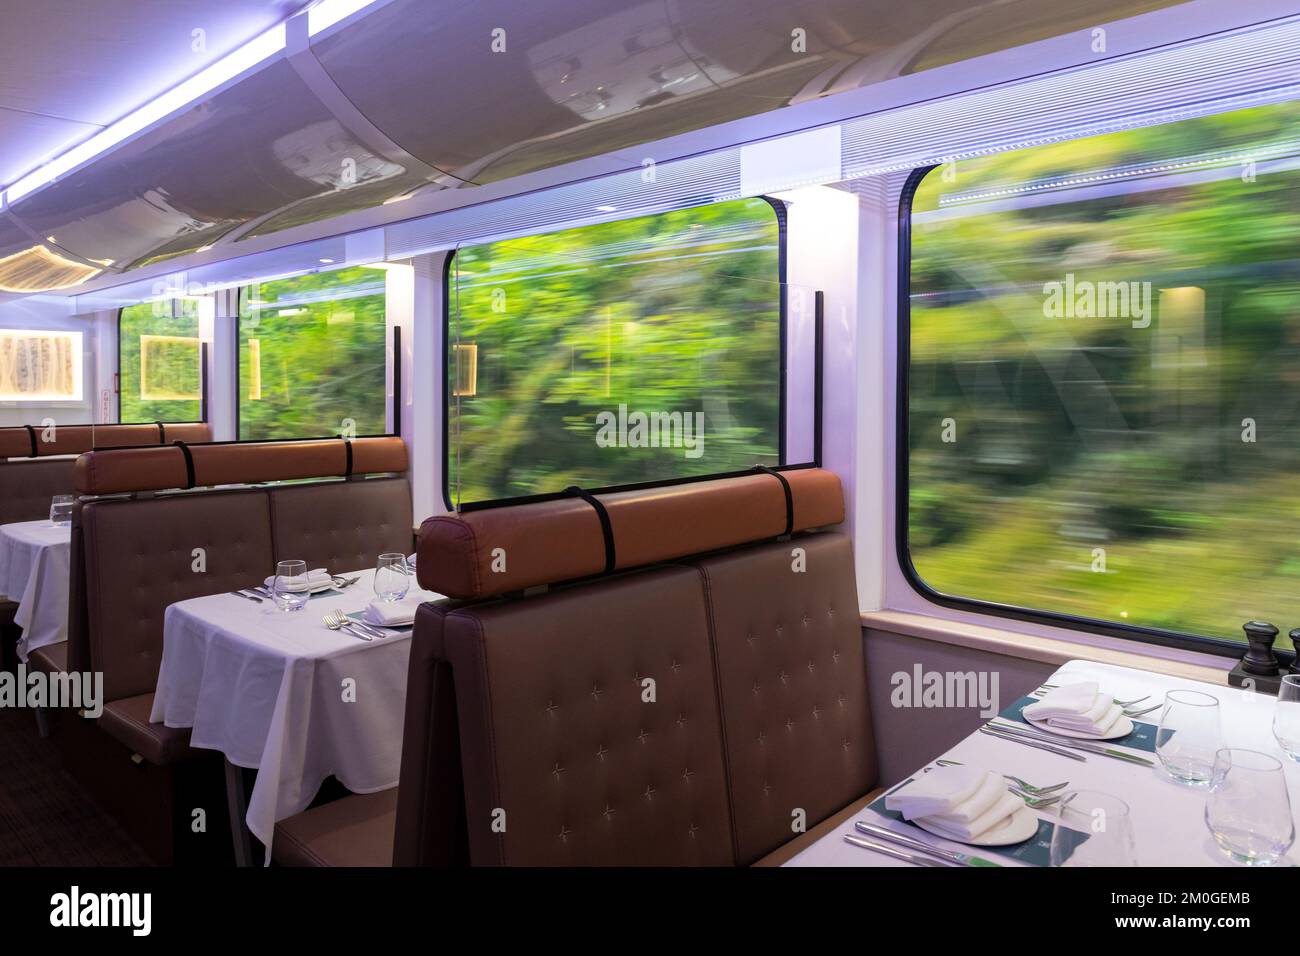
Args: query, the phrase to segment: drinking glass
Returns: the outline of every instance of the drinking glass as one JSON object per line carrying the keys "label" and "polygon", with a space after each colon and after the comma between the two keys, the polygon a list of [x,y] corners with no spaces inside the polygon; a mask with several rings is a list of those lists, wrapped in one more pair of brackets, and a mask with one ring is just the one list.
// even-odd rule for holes
{"label": "drinking glass", "polygon": [[1122,799],[1101,791],[1081,789],[1065,793],[1056,808],[1050,854],[1050,865],[1054,867],[1136,867],[1133,827],[1129,807]]}
{"label": "drinking glass", "polygon": [[396,602],[405,597],[410,588],[410,577],[405,555],[401,553],[386,553],[379,556],[377,563],[374,581],[374,590],[381,600],[387,602]]}
{"label": "drinking glass", "polygon": [[1300,675],[1287,674],[1283,678],[1279,690],[1273,722],[1273,734],[1282,750],[1290,760],[1300,762]]}
{"label": "drinking glass", "polygon": [[302,560],[288,560],[277,563],[273,592],[277,606],[283,611],[289,612],[301,610],[305,605],[309,595],[306,562]]}
{"label": "drinking glass", "polygon": [[73,507],[75,500],[74,495],[55,495],[52,499],[49,515],[51,524],[57,527],[65,527],[71,524]]}
{"label": "drinking glass", "polygon": [[1285,775],[1281,761],[1269,755],[1255,751],[1233,748],[1224,748],[1217,751],[1205,813],[1206,824],[1219,847],[1235,861],[1251,866],[1266,866],[1276,863],[1284,857],[1294,842],[1295,832]]}
{"label": "drinking glass", "polygon": [[1222,745],[1219,700],[1212,695],[1190,690],[1167,691],[1157,731],[1155,753],[1166,773],[1176,782],[1195,787],[1209,787],[1217,752]]}

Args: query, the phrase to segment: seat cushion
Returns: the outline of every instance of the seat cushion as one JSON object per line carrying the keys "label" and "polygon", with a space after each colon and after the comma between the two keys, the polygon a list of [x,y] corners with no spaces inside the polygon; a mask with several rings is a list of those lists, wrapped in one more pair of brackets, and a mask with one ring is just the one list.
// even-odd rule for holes
{"label": "seat cushion", "polygon": [[840,828],[884,792],[884,788],[880,787],[856,800],[804,833],[784,844],[751,865],[758,867],[774,867],[783,865],[826,835]]}
{"label": "seat cushion", "polygon": [[337,572],[373,567],[379,554],[390,552],[409,554],[414,546],[412,503],[409,481],[403,477],[314,483],[271,488],[268,493],[272,526],[273,548],[276,560],[300,559],[306,561],[308,568],[324,567]]}
{"label": "seat cushion", "polygon": [[276,824],[272,852],[274,861],[285,866],[318,866],[383,867],[392,866],[398,787],[371,794],[355,794],[309,809]]}
{"label": "seat cushion", "polygon": [[38,648],[30,654],[29,664],[36,669],[48,674],[61,673],[67,672],[67,663],[68,645],[65,641]]}
{"label": "seat cushion", "polygon": [[189,747],[191,730],[172,728],[149,722],[154,696],[153,692],[106,703],[98,723],[103,730],[151,763],[162,766],[176,762],[193,754]]}

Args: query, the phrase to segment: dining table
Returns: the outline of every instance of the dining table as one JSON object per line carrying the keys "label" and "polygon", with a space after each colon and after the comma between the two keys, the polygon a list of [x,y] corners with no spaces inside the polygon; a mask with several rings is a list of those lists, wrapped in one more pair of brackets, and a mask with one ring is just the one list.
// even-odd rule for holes
{"label": "dining table", "polygon": [[46,519],[0,525],[0,596],[18,604],[13,621],[23,631],[16,648],[19,659],[26,664],[31,653],[38,648],[66,641],[69,601],[71,526],[55,525]]}
{"label": "dining table", "polygon": [[[350,584],[313,594],[299,611],[283,611],[271,596],[224,593],[176,602],[165,610],[163,653],[150,721],[174,728],[191,728],[190,746],[224,753],[229,767],[256,769],[256,779],[248,795],[243,822],[265,848],[268,863],[276,822],[305,810],[331,775],[353,793],[371,793],[395,787],[399,777],[411,628],[396,628],[366,642],[347,629],[330,630],[322,621],[329,612],[357,615],[374,599],[374,568],[335,574]],[[443,596],[411,586],[406,601],[437,601]]]}
{"label": "dining table", "polygon": [[[1237,865],[1217,846],[1206,824],[1207,789],[1178,782],[1165,771],[1154,751],[1160,708],[1134,719],[1135,733],[1122,741],[1089,741],[1143,762],[1084,752],[1080,760],[991,735],[978,729],[901,781],[890,781],[887,792],[944,763],[956,763],[1018,778],[1041,788],[1068,781],[1065,793],[1075,790],[1101,791],[1126,801],[1132,822],[1135,865],[1143,866],[1215,867]],[[1104,663],[1073,659],[1060,667],[1044,684],[1060,686],[1095,680],[1103,692],[1125,702],[1143,697],[1140,709],[1162,703],[1168,690],[1190,690],[1212,695],[1219,703],[1222,746],[1260,751],[1282,762],[1292,813],[1300,806],[1300,766],[1285,755],[1271,732],[1276,698],[1247,689],[1220,685]],[[1049,829],[1041,823],[1036,836],[1018,847],[976,847],[938,837],[908,822],[883,806],[883,797],[874,801],[783,864],[796,867],[910,866],[910,861],[851,843],[844,837],[873,838],[855,828],[858,821],[916,838],[933,847],[979,857],[1003,866],[1049,865]],[[1026,701],[1002,701],[997,723],[1025,727],[1015,716]],[[1049,825],[1054,821],[1053,807],[1030,811]]]}

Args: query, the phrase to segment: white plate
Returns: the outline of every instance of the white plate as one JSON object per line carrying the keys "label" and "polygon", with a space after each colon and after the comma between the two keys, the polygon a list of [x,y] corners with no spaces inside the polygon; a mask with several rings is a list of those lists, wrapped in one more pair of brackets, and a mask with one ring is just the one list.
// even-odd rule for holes
{"label": "white plate", "polygon": [[967,841],[958,840],[927,825],[924,819],[914,819],[909,822],[935,835],[952,842],[975,846],[1005,846],[1021,843],[1033,837],[1038,831],[1039,818],[1026,806],[1013,813],[1001,826],[985,832],[979,838]]}
{"label": "white plate", "polygon": [[1121,738],[1133,732],[1134,726],[1132,720],[1125,716],[1121,716],[1112,727],[1111,731],[1103,735],[1097,735],[1048,725],[1046,721],[1034,719],[1026,715],[1022,715],[1029,724],[1042,731],[1060,736],[1078,739],[1101,740],[1111,740]]}
{"label": "white plate", "polygon": [[414,619],[408,622],[400,624],[380,624],[373,621],[363,615],[356,617],[348,616],[351,620],[360,622],[372,627],[397,631],[413,629]]}

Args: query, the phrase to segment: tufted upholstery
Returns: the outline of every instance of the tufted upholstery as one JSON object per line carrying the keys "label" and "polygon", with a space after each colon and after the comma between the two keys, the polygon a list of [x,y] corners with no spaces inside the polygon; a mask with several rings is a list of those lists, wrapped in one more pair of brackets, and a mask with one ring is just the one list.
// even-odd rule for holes
{"label": "tufted upholstery", "polygon": [[0,524],[38,520],[49,516],[52,496],[62,494],[73,494],[73,469],[76,459],[68,458],[0,461]]}
{"label": "tufted upholstery", "polygon": [[[84,503],[80,513],[84,550],[91,667],[104,672],[104,699],[111,701],[153,692],[162,656],[164,610],[173,602],[247,586],[274,568],[267,497],[259,491],[237,491],[139,500],[103,500]],[[206,571],[198,574],[192,569],[194,548],[206,549]]]}
{"label": "tufted upholstery", "polygon": [[[696,571],[676,568],[651,571],[527,600],[456,611],[446,616],[444,641],[455,679],[471,857],[475,865],[725,865],[734,862],[707,615]],[[643,678],[655,679],[655,702],[643,702]],[[504,810],[504,833],[493,828],[496,812]]]}
{"label": "tufted upholstery", "polygon": [[[798,810],[809,827],[860,797],[876,782],[876,758],[867,705],[866,679],[851,546],[846,535],[827,533],[751,547],[695,562],[703,581],[711,616],[739,863],[750,864],[798,834],[791,826]],[[794,548],[804,549],[805,571],[795,571]]]}
{"label": "tufted upholstery", "polygon": [[413,546],[411,497],[408,483],[404,477],[347,482],[318,483],[277,487],[268,490],[274,551],[278,560],[293,558],[305,560],[309,568],[324,567],[334,570],[350,570],[374,566],[378,555],[387,552],[410,553]]}

